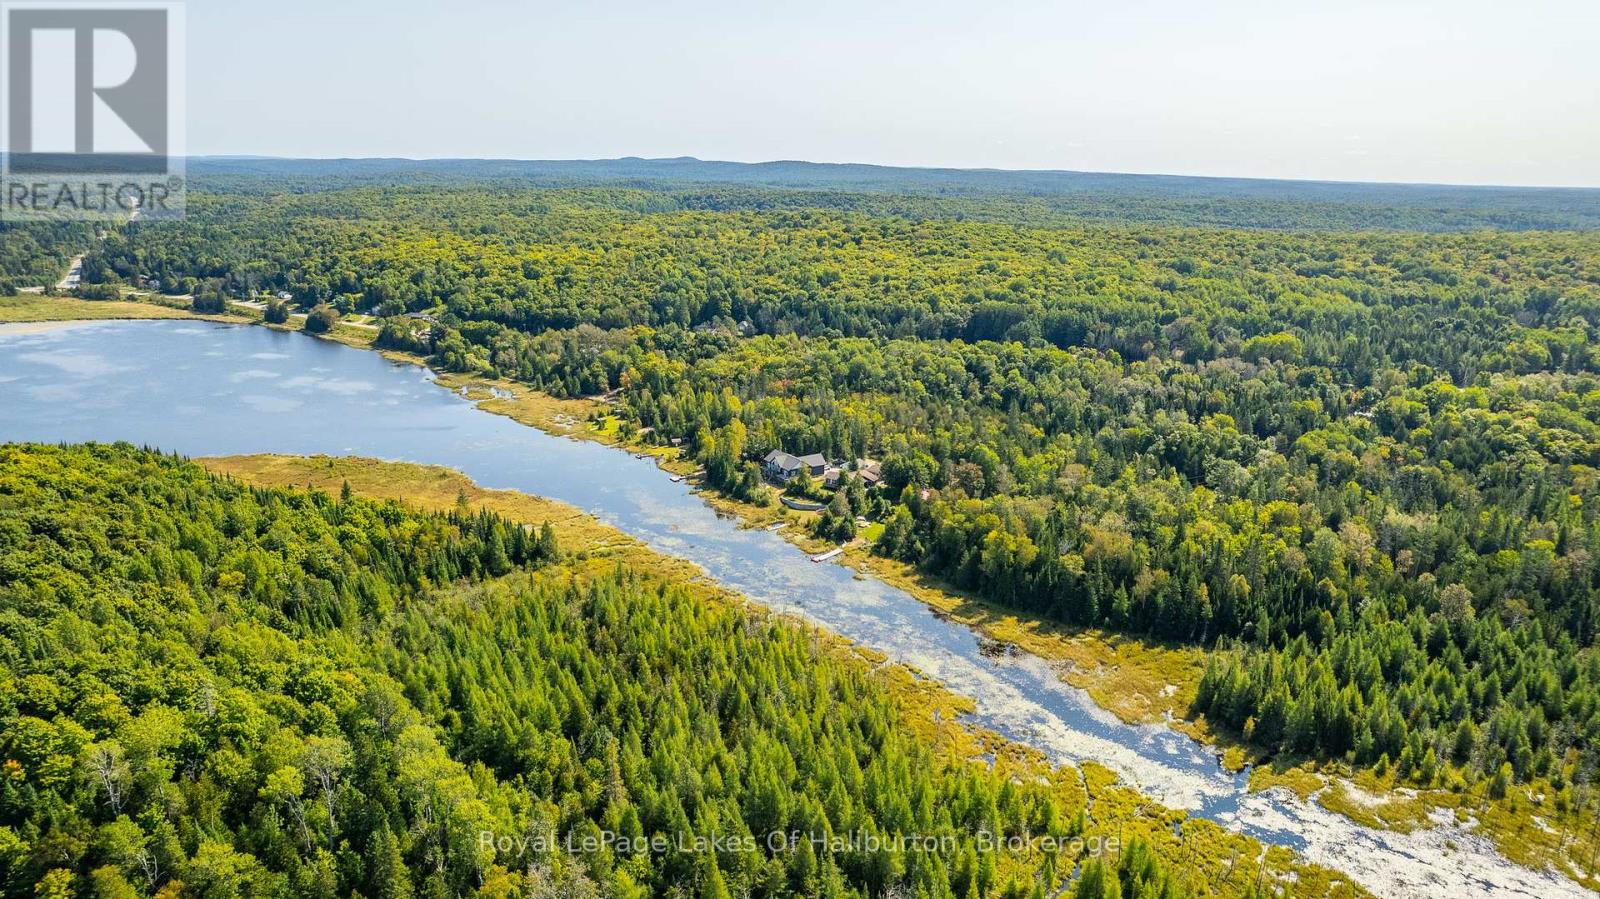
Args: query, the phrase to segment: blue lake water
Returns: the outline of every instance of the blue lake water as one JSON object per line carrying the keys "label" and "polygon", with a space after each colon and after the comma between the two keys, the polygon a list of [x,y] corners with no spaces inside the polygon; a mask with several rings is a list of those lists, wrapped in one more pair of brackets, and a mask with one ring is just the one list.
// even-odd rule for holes
{"label": "blue lake water", "polygon": [[1021,652],[985,653],[973,631],[942,619],[904,592],[835,564],[818,564],[774,533],[739,528],[647,461],[599,444],[556,437],[486,412],[434,384],[425,369],[391,363],[374,353],[264,328],[185,322],[108,322],[42,330],[0,328],[0,441],[84,442],[122,440],[194,456],[254,453],[357,455],[447,466],[462,471],[484,487],[516,489],[569,503],[665,552],[695,562],[712,578],[774,609],[797,614],[917,670],[976,701],[973,722],[1030,745],[1063,764],[1089,760],[1108,766],[1158,801],[1268,842],[1294,848],[1383,895],[1484,896],[1589,895],[1565,879],[1516,867],[1472,834],[1445,827],[1419,837],[1368,830],[1281,791],[1250,795],[1243,775],[1225,772],[1213,751],[1164,726],[1128,726],[1061,681],[1051,664]]}

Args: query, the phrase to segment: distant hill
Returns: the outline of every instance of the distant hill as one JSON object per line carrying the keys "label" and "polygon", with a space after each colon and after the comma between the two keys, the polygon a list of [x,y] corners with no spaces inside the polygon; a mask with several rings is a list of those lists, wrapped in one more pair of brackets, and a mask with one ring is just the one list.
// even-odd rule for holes
{"label": "distant hill", "polygon": [[[686,192],[733,188],[808,192],[814,196],[766,197],[766,205],[839,205],[822,194],[879,194],[989,202],[964,210],[959,203],[940,212],[1041,223],[1063,219],[1291,229],[1337,229],[1360,228],[1423,230],[1505,229],[1600,230],[1600,189],[1494,187],[1279,180],[1072,172],[897,167],[788,161],[749,163],[709,161],[692,158],[585,160],[416,160],[383,158],[314,160],[249,157],[199,157],[188,162],[198,187],[228,189],[317,189],[331,186],[412,184],[443,185],[488,181],[547,187],[610,185],[644,190]],[[751,197],[735,195],[722,198],[734,206],[751,205]]]}

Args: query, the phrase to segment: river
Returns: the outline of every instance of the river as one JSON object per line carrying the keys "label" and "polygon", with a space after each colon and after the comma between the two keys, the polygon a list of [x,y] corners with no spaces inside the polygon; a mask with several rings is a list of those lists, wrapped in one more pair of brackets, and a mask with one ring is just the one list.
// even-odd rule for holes
{"label": "river", "polygon": [[484,487],[513,489],[564,501],[670,555],[692,560],[712,578],[771,608],[799,615],[934,678],[976,702],[973,722],[1035,747],[1063,765],[1089,759],[1113,769],[1154,799],[1337,869],[1382,897],[1554,897],[1594,895],[1559,875],[1517,867],[1487,841],[1450,821],[1409,835],[1369,829],[1282,790],[1248,793],[1245,775],[1225,771],[1214,751],[1167,727],[1126,725],[1062,680],[1048,662],[1024,653],[985,653],[973,631],[937,616],[909,594],[835,564],[817,564],[774,533],[739,528],[647,461],[596,443],[556,437],[487,412],[434,384],[425,369],[388,362],[377,354],[266,328],[168,321],[83,323],[49,328],[0,326],[0,441],[82,442],[123,440],[192,456],[259,453],[357,455],[446,466],[462,471]]}

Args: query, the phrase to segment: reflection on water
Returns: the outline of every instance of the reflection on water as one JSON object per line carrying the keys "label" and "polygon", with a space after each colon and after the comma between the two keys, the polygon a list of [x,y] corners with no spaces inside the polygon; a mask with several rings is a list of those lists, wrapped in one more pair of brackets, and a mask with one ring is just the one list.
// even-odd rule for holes
{"label": "reflection on water", "polygon": [[[1213,752],[1165,726],[1128,726],[1061,681],[1049,663],[951,623],[902,591],[834,564],[817,564],[773,532],[739,529],[646,461],[601,445],[554,437],[477,409],[454,393],[436,388],[425,371],[332,343],[260,328],[121,321],[32,333],[0,332],[0,440],[85,441],[125,440],[193,456],[250,453],[362,455],[453,467],[485,487],[516,489],[569,502],[663,552],[695,561],[713,578],[776,610],[794,612],[912,667],[976,701],[975,722],[1038,748],[1063,764],[1088,759],[1110,767],[1159,801],[1339,868],[1380,895],[1523,896],[1587,895],[1570,882],[1518,868],[1454,827],[1409,836],[1370,831],[1280,791],[1247,795],[1244,776],[1225,772]],[[1446,836],[1459,847],[1445,858]]]}

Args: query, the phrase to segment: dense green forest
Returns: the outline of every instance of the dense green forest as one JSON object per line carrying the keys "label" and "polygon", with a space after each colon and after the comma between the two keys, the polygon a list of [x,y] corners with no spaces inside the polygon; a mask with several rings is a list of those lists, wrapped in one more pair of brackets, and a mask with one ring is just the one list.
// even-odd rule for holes
{"label": "dense green forest", "polygon": [[[346,495],[246,487],[174,458],[123,446],[5,446],[0,458],[0,893],[17,897],[251,896],[730,897],[1041,897],[1077,871],[1073,896],[1177,899],[1190,893],[1187,875],[1137,839],[1110,858],[1080,859],[1069,840],[1094,827],[1078,780],[1028,776],[945,754],[907,722],[877,672],[798,627],[634,571],[567,568],[549,525],[537,532],[486,513],[427,514]],[[980,843],[982,833],[1028,839],[1020,851]],[[773,845],[767,833],[807,836]]]}
{"label": "dense green forest", "polygon": [[[477,207],[486,193],[518,199],[506,211],[518,215],[521,199],[532,193],[600,197],[602,206],[654,211],[858,213],[873,216],[1003,223],[1028,227],[1097,224],[1269,229],[1286,231],[1383,230],[1431,232],[1455,231],[1600,230],[1600,190],[1309,182],[1048,171],[986,171],[781,162],[743,164],[686,158],[546,161],[356,159],[332,160],[202,157],[187,162],[196,218],[210,225],[245,214],[247,207],[226,199],[319,195],[311,204],[339,216],[354,207],[344,202],[335,210],[322,205],[330,191],[377,190],[384,206],[413,191],[463,197],[463,210],[440,210],[437,223],[469,222],[480,233],[485,224]],[[56,226],[0,224],[0,295],[20,286],[47,285],[57,280],[68,258],[91,244],[96,228],[80,223]],[[250,274],[231,264],[207,267],[219,276]],[[193,264],[176,269],[193,275]]]}
{"label": "dense green forest", "polygon": [[380,343],[425,353],[443,368],[517,378],[561,397],[615,392],[628,427],[683,439],[718,484],[739,498],[763,498],[751,461],[769,450],[881,459],[888,492],[874,499],[849,490],[825,529],[845,537],[854,512],[886,519],[877,550],[1039,617],[1221,648],[1195,707],[1264,749],[1347,759],[1431,784],[1452,764],[1467,777],[1588,783],[1600,764],[1600,520],[1600,234],[1577,232],[1277,231],[1022,221],[953,211],[975,201],[918,194],[831,194],[828,201],[734,186],[696,192],[618,187],[527,189],[458,184],[376,185],[274,192],[242,188],[194,197],[188,223],[137,225],[107,237],[85,266],[91,281],[157,276],[169,287],[288,291],[305,308],[324,303],[386,316]]}
{"label": "dense green forest", "polygon": [[0,296],[13,294],[21,287],[53,286],[63,277],[72,256],[86,248],[91,242],[95,233],[92,226],[82,223],[60,224],[30,224],[0,223]]}
{"label": "dense green forest", "polygon": [[1092,222],[1160,224],[1283,229],[1525,230],[1600,229],[1600,190],[1296,181],[1079,172],[913,168],[783,161],[749,164],[682,158],[663,159],[561,160],[474,160],[201,158],[189,161],[189,175],[204,191],[270,193],[361,186],[423,185],[435,187],[495,185],[504,189],[622,187],[681,194],[681,202],[709,208],[833,207],[922,216],[938,209],[943,216],[1008,220],[1030,225]]}

